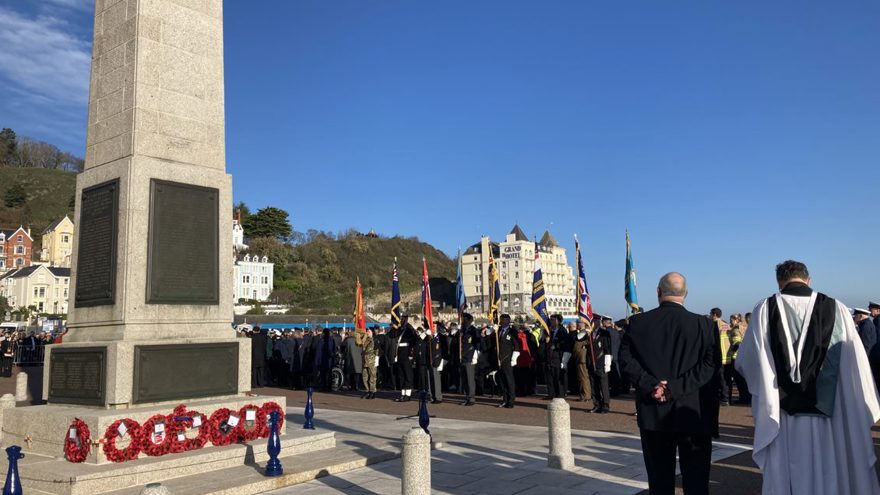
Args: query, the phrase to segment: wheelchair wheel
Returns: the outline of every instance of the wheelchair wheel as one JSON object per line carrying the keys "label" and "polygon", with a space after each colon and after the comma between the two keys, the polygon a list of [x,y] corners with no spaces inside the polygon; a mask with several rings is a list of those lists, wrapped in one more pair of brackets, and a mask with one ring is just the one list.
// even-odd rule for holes
{"label": "wheelchair wheel", "polygon": [[335,392],[340,390],[344,381],[344,376],[342,370],[339,368],[333,368],[331,372],[331,390]]}

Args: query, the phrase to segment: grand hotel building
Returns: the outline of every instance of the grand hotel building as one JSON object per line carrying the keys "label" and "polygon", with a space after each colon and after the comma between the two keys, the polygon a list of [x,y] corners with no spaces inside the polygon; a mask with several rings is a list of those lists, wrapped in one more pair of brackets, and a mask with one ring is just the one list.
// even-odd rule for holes
{"label": "grand hotel building", "polygon": [[[531,315],[531,299],[536,243],[528,238],[517,224],[501,243],[494,243],[486,236],[462,253],[462,276],[468,309],[476,317],[484,316],[488,307],[489,284],[488,271],[490,251],[495,259],[499,274],[502,304],[502,311],[514,316],[521,315],[527,318]],[[567,260],[566,252],[547,230],[537,244],[537,248],[541,262],[546,294],[547,307],[549,314],[560,313],[567,317],[576,315],[576,304],[573,271]]]}

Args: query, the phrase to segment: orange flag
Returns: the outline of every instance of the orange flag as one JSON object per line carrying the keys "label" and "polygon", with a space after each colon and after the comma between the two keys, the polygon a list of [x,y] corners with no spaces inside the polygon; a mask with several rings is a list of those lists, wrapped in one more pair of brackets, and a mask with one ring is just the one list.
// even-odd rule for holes
{"label": "orange flag", "polygon": [[433,336],[435,333],[435,327],[433,317],[433,309],[432,307],[430,290],[429,279],[425,258],[423,258],[423,289],[422,293],[423,315],[425,320],[426,330]]}
{"label": "orange flag", "polygon": [[364,333],[365,335],[366,326],[364,306],[362,286],[361,285],[358,277],[356,288],[356,303],[354,315],[355,331],[356,341],[360,346]]}

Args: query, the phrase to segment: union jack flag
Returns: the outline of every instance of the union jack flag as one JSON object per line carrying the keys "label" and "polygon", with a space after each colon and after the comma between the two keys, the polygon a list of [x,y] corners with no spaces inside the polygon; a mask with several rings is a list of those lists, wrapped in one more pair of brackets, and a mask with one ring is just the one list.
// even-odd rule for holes
{"label": "union jack flag", "polygon": [[578,240],[575,236],[578,272],[577,300],[578,302],[578,316],[579,320],[585,323],[592,328],[594,316],[591,301],[584,270],[582,257]]}

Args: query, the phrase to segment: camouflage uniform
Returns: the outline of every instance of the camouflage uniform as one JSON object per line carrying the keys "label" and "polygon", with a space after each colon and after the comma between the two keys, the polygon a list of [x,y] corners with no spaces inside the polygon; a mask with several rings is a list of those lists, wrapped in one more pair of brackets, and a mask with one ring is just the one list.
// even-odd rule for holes
{"label": "camouflage uniform", "polygon": [[376,388],[377,378],[376,359],[378,355],[378,351],[375,347],[373,338],[365,334],[362,341],[363,371],[363,383],[368,393],[376,393]]}

